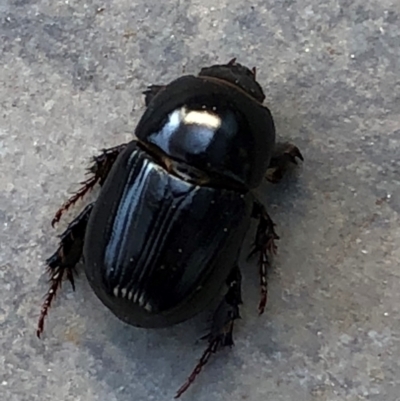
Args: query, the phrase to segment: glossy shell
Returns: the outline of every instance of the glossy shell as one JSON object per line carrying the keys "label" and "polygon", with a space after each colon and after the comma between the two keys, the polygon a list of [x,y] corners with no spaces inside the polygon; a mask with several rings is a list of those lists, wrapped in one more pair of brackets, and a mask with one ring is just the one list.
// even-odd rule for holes
{"label": "glossy shell", "polygon": [[210,174],[228,177],[249,190],[260,185],[269,164],[275,141],[275,127],[269,110],[242,89],[228,82],[208,76],[184,76],[174,81],[153,98],[140,121],[135,132],[140,141],[154,145],[172,159],[186,163]]}
{"label": "glossy shell", "polygon": [[132,325],[146,327],[162,327],[188,319],[199,312],[218,295],[232,266],[236,263],[242,242],[249,224],[253,199],[251,193],[241,194],[232,190],[196,186],[169,174],[133,141],[118,159],[106,181],[90,217],[84,246],[85,269],[89,282],[100,300],[122,320]]}

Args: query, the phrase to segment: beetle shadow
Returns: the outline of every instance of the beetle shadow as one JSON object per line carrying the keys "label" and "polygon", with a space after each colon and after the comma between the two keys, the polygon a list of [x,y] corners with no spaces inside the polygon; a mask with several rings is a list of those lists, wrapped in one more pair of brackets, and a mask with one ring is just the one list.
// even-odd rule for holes
{"label": "beetle shadow", "polygon": [[[85,316],[87,328],[96,327],[96,330],[88,329],[80,344],[91,356],[96,361],[92,371],[96,381],[109,388],[118,401],[132,401],[132,394],[135,394],[135,401],[143,399],[171,400],[194,368],[207,346],[207,342],[201,339],[208,331],[210,321],[215,305],[211,306],[197,316],[187,321],[171,327],[158,329],[146,329],[130,326],[119,320],[100,303],[91,292],[89,285],[86,281],[79,283],[87,299],[85,306],[80,313]],[[216,390],[226,379],[230,384],[234,381],[231,375],[232,369],[239,362],[232,355],[231,349],[226,348],[213,355],[207,365],[202,371],[188,391],[190,397],[206,400],[209,386],[215,386]],[[224,369],[228,365],[232,365],[230,369]],[[224,371],[223,375],[219,372]]]}

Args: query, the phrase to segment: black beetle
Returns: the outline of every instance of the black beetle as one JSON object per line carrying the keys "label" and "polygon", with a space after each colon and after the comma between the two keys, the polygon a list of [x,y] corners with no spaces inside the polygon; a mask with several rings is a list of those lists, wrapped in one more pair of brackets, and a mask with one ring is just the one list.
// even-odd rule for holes
{"label": "black beetle", "polygon": [[262,104],[265,97],[262,89],[256,80],[256,72],[239,64],[233,59],[229,63],[203,68],[197,76],[184,76],[165,86],[152,84],[145,93],[146,111],[138,123],[135,133],[137,140],[106,150],[96,157],[89,171],[91,175],[80,190],[60,208],[51,224],[58,222],[63,212],[98,183],[102,186],[98,199],[87,206],[62,234],[59,249],[47,260],[51,284],[41,311],[37,332],[40,337],[49,307],[64,276],[74,285],[73,270],[83,255],[86,275],[96,295],[115,315],[128,324],[141,327],[164,327],[187,320],[206,308],[218,295],[225,284],[228,290],[214,313],[207,348],[195,369],[178,393],[177,398],[187,389],[211,355],[220,347],[233,345],[232,333],[234,320],[238,318],[241,300],[241,274],[237,262],[241,246],[252,216],[259,221],[252,253],[258,253],[261,290],[260,313],[264,311],[267,295],[267,271],[270,255],[276,250],[274,225],[263,206],[256,200],[252,191],[261,184],[264,177],[273,182],[279,181],[290,162],[303,158],[298,148],[290,144],[276,144],[274,123],[270,111]]}

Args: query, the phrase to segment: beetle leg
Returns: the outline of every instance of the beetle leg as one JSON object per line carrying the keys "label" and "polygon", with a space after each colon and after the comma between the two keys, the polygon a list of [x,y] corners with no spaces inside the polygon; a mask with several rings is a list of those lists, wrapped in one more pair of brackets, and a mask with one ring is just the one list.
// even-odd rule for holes
{"label": "beetle leg", "polygon": [[241,287],[241,273],[239,267],[236,265],[227,278],[226,283],[228,287],[228,291],[218,306],[213,316],[211,332],[202,339],[208,339],[208,345],[198,363],[186,381],[177,392],[175,398],[179,398],[190,386],[194,381],[197,376],[213,354],[221,347],[234,345],[233,338],[233,331],[234,321],[240,317],[239,310],[239,305],[242,304]]}
{"label": "beetle leg", "polygon": [[142,92],[145,96],[145,104],[147,108],[148,106],[152,100],[158,93],[164,89],[165,89],[166,86],[160,85],[151,85],[145,90],[147,91]]}
{"label": "beetle leg", "polygon": [[126,146],[126,143],[112,148],[104,149],[100,155],[93,157],[93,164],[88,169],[88,174],[92,174],[92,176],[86,180],[80,183],[83,186],[69,198],[56,213],[51,223],[53,227],[58,222],[65,211],[66,211],[89,191],[98,183],[102,186],[117,158],[117,157]]}
{"label": "beetle leg", "polygon": [[277,247],[275,243],[279,238],[274,229],[275,225],[265,209],[264,206],[257,202],[255,202],[253,208],[253,213],[252,217],[258,218],[259,222],[256,233],[256,238],[251,252],[249,257],[259,252],[259,273],[260,279],[261,297],[258,308],[259,314],[263,314],[267,301],[268,290],[267,285],[267,276],[270,265],[270,255],[276,254]]}
{"label": "beetle leg", "polygon": [[299,149],[295,145],[288,143],[276,143],[274,151],[266,175],[267,180],[273,183],[276,183],[280,181],[291,163],[297,164],[297,158],[303,161],[304,159]]}
{"label": "beetle leg", "polygon": [[57,250],[46,262],[48,266],[48,272],[50,276],[50,287],[47,293],[42,307],[37,329],[37,336],[40,337],[44,327],[44,321],[53,300],[59,287],[61,287],[64,276],[69,280],[75,291],[73,272],[76,264],[80,261],[82,254],[84,237],[88,220],[94,204],[91,203],[70,223],[65,231],[60,237],[60,244]]}

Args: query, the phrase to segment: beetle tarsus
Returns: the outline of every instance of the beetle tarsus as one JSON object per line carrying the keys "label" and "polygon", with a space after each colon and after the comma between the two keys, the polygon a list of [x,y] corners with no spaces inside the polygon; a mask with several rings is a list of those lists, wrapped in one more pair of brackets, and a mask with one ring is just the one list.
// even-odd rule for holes
{"label": "beetle tarsus", "polygon": [[79,261],[82,255],[84,237],[88,220],[94,204],[89,204],[69,225],[65,231],[60,237],[60,244],[57,250],[46,262],[48,266],[48,272],[50,275],[50,287],[46,295],[45,300],[42,306],[37,328],[37,335],[39,338],[44,328],[44,321],[47,315],[52,302],[56,295],[58,289],[61,287],[64,276],[68,279],[72,286],[73,290],[75,290],[73,271],[76,265]]}
{"label": "beetle tarsus", "polygon": [[190,386],[194,381],[197,376],[201,371],[203,367],[208,361],[212,354],[216,352],[218,348],[219,344],[219,339],[215,339],[212,343],[211,341],[203,354],[195,368],[184,384],[180,388],[177,392],[174,398],[176,399],[180,397]]}
{"label": "beetle tarsus", "polygon": [[290,164],[297,164],[297,159],[304,161],[304,159],[299,149],[294,145],[290,143],[277,143],[268,168],[266,175],[267,180],[273,183],[279,182],[283,177],[287,170]]}
{"label": "beetle tarsus", "polygon": [[253,217],[258,218],[259,222],[256,233],[256,238],[252,250],[249,255],[249,258],[259,252],[259,266],[260,288],[261,296],[258,308],[259,314],[263,313],[267,304],[268,288],[267,284],[268,272],[271,264],[270,260],[270,256],[276,254],[277,248],[274,240],[280,240],[274,229],[275,225],[263,206],[255,201],[253,209]]}
{"label": "beetle tarsus", "polygon": [[81,188],[72,195],[61,207],[56,213],[51,223],[53,227],[58,223],[64,213],[65,212],[80,199],[84,197],[98,182],[101,186],[107,177],[117,157],[126,146],[126,144],[107,149],[104,149],[100,155],[93,157],[93,164],[88,169],[88,173],[93,175],[86,180],[81,182]]}
{"label": "beetle tarsus", "polygon": [[227,278],[226,283],[229,288],[226,294],[214,313],[212,321],[212,327],[210,333],[201,339],[208,339],[208,345],[198,363],[186,381],[177,392],[175,398],[179,398],[190,386],[206,364],[212,355],[221,347],[234,345],[233,338],[233,331],[234,321],[240,317],[239,310],[239,305],[242,304],[241,287],[241,273],[239,267],[236,266],[231,272]]}

